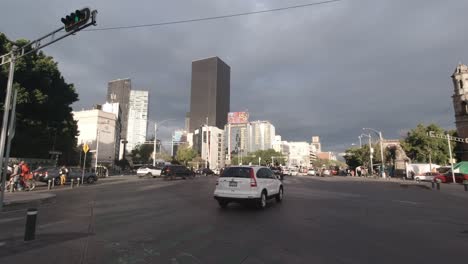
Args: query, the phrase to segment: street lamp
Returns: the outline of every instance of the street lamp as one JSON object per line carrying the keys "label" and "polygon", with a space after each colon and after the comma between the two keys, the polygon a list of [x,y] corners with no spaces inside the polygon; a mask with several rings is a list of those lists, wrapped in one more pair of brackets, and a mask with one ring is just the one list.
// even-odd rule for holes
{"label": "street lamp", "polygon": [[373,174],[373,149],[371,145],[371,135],[369,134],[361,134],[359,137],[360,141],[362,137],[368,137],[369,141],[368,140],[369,147],[369,151],[370,155],[369,153],[370,161],[370,169],[369,171],[372,176]]}
{"label": "street lamp", "polygon": [[369,130],[374,132],[379,135],[380,145],[381,163],[381,169],[380,174],[381,172],[381,177],[386,178],[386,176],[384,172],[385,166],[384,168],[384,163],[383,146],[383,139],[382,132],[371,128],[363,128],[363,130]]}
{"label": "street lamp", "polygon": [[261,166],[261,157],[258,158],[259,162],[259,166]]}
{"label": "street lamp", "polygon": [[156,166],[156,162],[157,140],[157,134],[158,124],[161,125],[166,122],[175,120],[173,119],[167,119],[159,122],[153,121],[154,123],[154,136],[153,151],[154,155],[153,160],[153,166]]}

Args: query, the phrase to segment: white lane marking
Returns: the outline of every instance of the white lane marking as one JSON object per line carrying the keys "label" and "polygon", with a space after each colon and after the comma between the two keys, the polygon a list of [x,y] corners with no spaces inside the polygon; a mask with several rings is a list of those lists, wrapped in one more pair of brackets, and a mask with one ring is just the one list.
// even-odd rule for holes
{"label": "white lane marking", "polygon": [[398,200],[391,200],[394,202],[409,204],[415,205],[419,205],[421,203],[417,202],[410,201]]}
{"label": "white lane marking", "polygon": [[6,242],[0,242],[0,247],[6,245]]}
{"label": "white lane marking", "polygon": [[21,220],[25,218],[26,217],[16,217],[12,218],[2,219],[0,221],[0,225],[2,223],[10,222],[12,221]]}

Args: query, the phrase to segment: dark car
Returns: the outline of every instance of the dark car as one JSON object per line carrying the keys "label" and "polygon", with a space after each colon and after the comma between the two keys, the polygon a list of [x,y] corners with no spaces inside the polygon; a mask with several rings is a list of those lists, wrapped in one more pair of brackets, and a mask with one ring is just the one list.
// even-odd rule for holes
{"label": "dark car", "polygon": [[279,167],[272,167],[270,168],[273,173],[281,180],[283,180],[284,176],[284,174],[282,168],[278,166]]}
{"label": "dark car", "polygon": [[[60,184],[60,168],[56,167],[45,167],[43,168],[39,168],[33,171],[33,175],[36,180],[43,182],[48,182],[49,179],[55,182],[55,184]],[[93,183],[97,181],[97,177],[95,173],[89,172],[85,172],[83,177],[82,170],[81,168],[68,168],[69,172],[66,181],[69,182],[74,178],[74,182],[77,182],[79,177],[80,181],[81,181],[82,176],[85,183],[89,183],[89,184]]]}
{"label": "dark car", "polygon": [[184,179],[189,178],[194,178],[195,174],[195,173],[186,167],[182,165],[168,165],[163,168],[160,175],[166,179],[170,179],[172,180],[176,178],[176,177],[180,177]]}

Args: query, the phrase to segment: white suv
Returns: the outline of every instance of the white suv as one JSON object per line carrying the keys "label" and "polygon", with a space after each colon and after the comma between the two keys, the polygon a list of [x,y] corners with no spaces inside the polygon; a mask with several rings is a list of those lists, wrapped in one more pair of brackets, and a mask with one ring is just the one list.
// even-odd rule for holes
{"label": "white suv", "polygon": [[284,192],[282,183],[269,168],[257,166],[233,166],[225,169],[219,177],[216,184],[216,188],[214,192],[214,197],[218,202],[221,208],[226,208],[229,202],[235,201],[239,202],[246,201],[255,201],[258,208],[262,209],[266,207],[267,199],[276,198],[276,202],[281,202],[283,198]]}

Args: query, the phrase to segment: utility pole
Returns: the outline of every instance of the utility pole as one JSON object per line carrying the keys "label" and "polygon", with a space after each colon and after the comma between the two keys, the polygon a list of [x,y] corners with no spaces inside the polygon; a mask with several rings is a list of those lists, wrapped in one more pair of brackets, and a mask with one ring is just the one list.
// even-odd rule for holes
{"label": "utility pole", "polygon": [[157,144],[157,124],[155,121],[154,128],[154,140],[153,151],[154,155],[153,160],[153,167],[156,166],[156,160],[155,162],[156,158]]}
{"label": "utility pole", "polygon": [[451,166],[451,172],[453,180],[453,183],[456,183],[456,181],[454,173],[453,161],[451,145],[450,140],[450,136],[447,132],[447,138],[449,153],[450,162]]}
{"label": "utility pole", "polygon": [[370,156],[370,169],[369,171],[372,176],[373,174],[373,149],[371,143],[371,138],[370,133],[368,139],[368,140]]}
{"label": "utility pole", "polygon": [[98,159],[99,145],[100,135],[100,131],[98,127],[97,132],[96,148],[96,153],[95,168],[95,172],[97,175]]}

